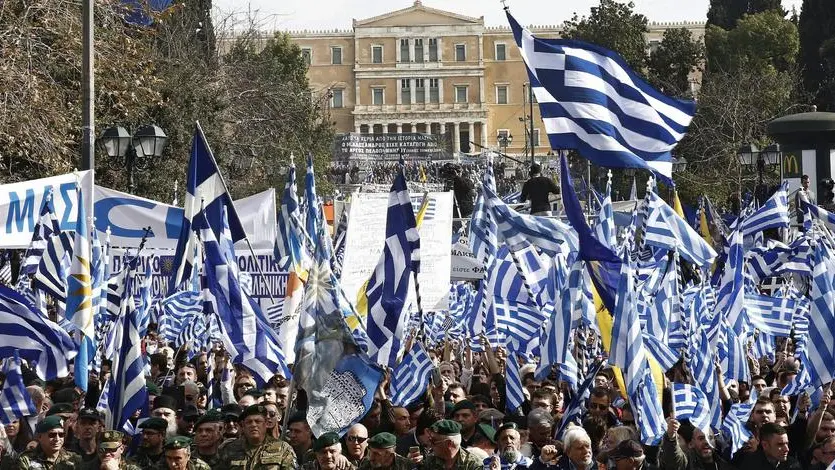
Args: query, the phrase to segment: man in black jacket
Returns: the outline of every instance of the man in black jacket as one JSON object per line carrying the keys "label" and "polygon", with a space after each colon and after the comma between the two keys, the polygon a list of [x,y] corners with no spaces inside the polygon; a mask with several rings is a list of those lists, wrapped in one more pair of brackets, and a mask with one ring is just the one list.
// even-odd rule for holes
{"label": "man in black jacket", "polygon": [[787,432],[785,428],[776,424],[768,422],[763,424],[759,431],[759,438],[760,446],[757,451],[746,456],[741,466],[741,470],[800,470],[801,467],[797,460],[789,456],[789,442]]}

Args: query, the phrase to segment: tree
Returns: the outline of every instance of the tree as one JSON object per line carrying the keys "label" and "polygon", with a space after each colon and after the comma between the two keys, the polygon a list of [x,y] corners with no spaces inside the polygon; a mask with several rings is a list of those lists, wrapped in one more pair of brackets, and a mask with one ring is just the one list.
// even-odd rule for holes
{"label": "tree", "polygon": [[780,10],[785,17],[787,13],[782,9],[781,0],[711,0],[707,16],[708,24],[727,30],[735,28],[738,20],[747,14],[755,14],[772,10]]}
{"label": "tree", "polygon": [[700,67],[704,59],[704,47],[700,40],[694,40],[690,31],[685,28],[665,30],[660,46],[649,56],[649,73],[650,81],[660,90],[669,95],[683,98],[692,96],[690,89],[690,75]]}
{"label": "tree", "polygon": [[835,92],[832,87],[833,75],[835,71],[835,62],[831,47],[825,46],[835,39],[835,2],[828,0],[803,0],[799,23],[800,47],[800,62],[803,68],[803,79],[806,90],[814,96],[814,101],[821,110],[835,111]]}
{"label": "tree", "polygon": [[593,43],[616,52],[622,57],[632,69],[639,73],[644,73],[647,60],[646,44],[644,34],[648,31],[647,26],[648,22],[646,17],[634,12],[634,2],[624,4],[613,0],[600,0],[599,6],[591,8],[590,16],[581,18],[575,13],[571,20],[564,22],[563,37],[570,39],[575,39]]}
{"label": "tree", "polygon": [[708,67],[710,71],[719,70],[727,72],[742,69],[752,69],[763,73],[774,70],[779,71],[789,70],[795,65],[799,44],[797,27],[789,20],[784,18],[776,9],[764,12],[745,16],[737,22],[737,26],[729,31],[711,25],[706,29],[705,43]]}

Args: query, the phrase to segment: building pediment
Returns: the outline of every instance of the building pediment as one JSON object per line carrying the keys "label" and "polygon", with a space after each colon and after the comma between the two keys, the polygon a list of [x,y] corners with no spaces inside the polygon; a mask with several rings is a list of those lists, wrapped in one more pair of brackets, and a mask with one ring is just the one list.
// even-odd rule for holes
{"label": "building pediment", "polygon": [[464,26],[479,25],[484,25],[483,17],[476,18],[436,9],[423,5],[420,0],[416,0],[412,6],[366,19],[352,21],[354,28],[371,27],[412,26],[460,25]]}

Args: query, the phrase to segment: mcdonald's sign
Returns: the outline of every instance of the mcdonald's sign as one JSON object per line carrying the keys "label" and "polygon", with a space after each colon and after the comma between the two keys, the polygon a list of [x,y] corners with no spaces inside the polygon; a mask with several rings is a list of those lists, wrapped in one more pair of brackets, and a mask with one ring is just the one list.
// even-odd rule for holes
{"label": "mcdonald's sign", "polygon": [[784,152],[782,161],[783,169],[783,174],[784,178],[800,178],[802,175],[802,159],[801,152]]}

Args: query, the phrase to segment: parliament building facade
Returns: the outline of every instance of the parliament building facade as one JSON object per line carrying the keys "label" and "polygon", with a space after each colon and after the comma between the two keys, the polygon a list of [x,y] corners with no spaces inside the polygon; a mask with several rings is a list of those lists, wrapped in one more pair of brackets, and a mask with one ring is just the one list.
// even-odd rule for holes
{"label": "parliament building facade", "polygon": [[[330,111],[338,133],[428,133],[445,135],[456,153],[478,153],[482,148],[499,149],[509,154],[526,154],[530,125],[526,69],[508,26],[485,26],[483,17],[475,18],[427,7],[417,0],[412,6],[366,19],[354,20],[351,30],[307,31],[290,31],[289,36],[300,48],[309,65],[308,75],[314,94],[329,100]],[[704,35],[704,23],[689,22],[670,24],[650,24],[646,44],[650,50],[658,45],[666,28],[689,28],[696,39]],[[536,155],[544,154],[550,150],[537,107],[533,105],[533,141]],[[559,37],[559,26],[531,26],[532,33],[542,37]]]}

